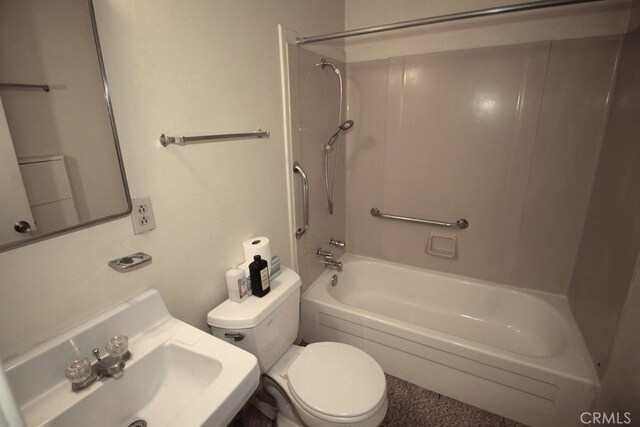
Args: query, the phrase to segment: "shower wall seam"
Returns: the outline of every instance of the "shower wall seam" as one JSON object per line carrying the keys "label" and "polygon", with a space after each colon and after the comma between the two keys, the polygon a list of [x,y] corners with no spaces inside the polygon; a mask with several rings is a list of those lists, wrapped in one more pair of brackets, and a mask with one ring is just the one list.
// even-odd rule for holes
{"label": "shower wall seam", "polygon": [[616,90],[621,63],[625,36],[620,34],[617,38],[618,48],[610,82],[608,95],[605,107],[603,126],[599,137],[600,147],[595,163],[594,172],[589,183],[590,192],[581,226],[580,241],[578,248],[573,255],[570,272],[568,279],[568,283],[564,294],[568,296],[572,283],[572,279],[575,273],[575,268],[584,234],[588,211],[593,194],[593,190],[604,141],[609,125],[612,105],[612,101],[616,96]]}
{"label": "shower wall seam", "polygon": [[[525,194],[528,194],[530,189],[532,179],[533,167],[535,156],[535,147],[538,141],[539,129],[542,117],[542,107],[544,104],[544,98],[549,95],[546,92],[548,80],[547,80],[551,56],[552,46],[552,41],[547,41],[547,55],[544,74],[542,91],[543,95],[541,99],[537,114],[535,132],[533,138],[534,142],[531,150],[528,168],[528,172],[527,183],[524,190]],[[519,229],[515,239],[516,243],[516,249],[509,275],[508,283],[510,287],[517,288],[514,283],[514,278],[516,270],[515,266],[517,265],[521,255],[521,250],[518,243],[522,235],[523,227],[527,205],[526,196],[520,212]]]}
{"label": "shower wall seam", "polygon": [[[581,317],[578,310],[577,306],[579,302],[574,300],[571,295],[573,287],[578,285],[574,281],[577,271],[577,267],[578,260],[587,230],[586,231],[588,213],[594,195],[593,192],[604,145],[611,117],[612,101],[618,96],[618,86],[620,70],[622,66],[623,57],[622,57],[626,35],[619,36],[619,38],[615,64],[610,83],[610,89],[605,109],[605,118],[600,139],[600,149],[596,163],[596,169],[589,184],[591,190],[587,206],[587,211],[584,216],[580,241],[578,249],[574,255],[569,282],[566,292],[568,303],[576,322],[581,330],[585,327],[580,322]],[[597,353],[591,345],[590,341],[586,341],[585,343],[596,367],[596,371],[600,379],[604,378],[605,373],[611,355],[610,351],[604,360],[597,360]],[[619,325],[624,309],[624,305],[617,314],[616,325]],[[613,348],[618,329],[616,326],[616,334],[610,338],[610,344],[607,348]],[[637,270],[637,265],[633,273],[630,283],[633,283]],[[625,301],[631,288],[629,284]]]}

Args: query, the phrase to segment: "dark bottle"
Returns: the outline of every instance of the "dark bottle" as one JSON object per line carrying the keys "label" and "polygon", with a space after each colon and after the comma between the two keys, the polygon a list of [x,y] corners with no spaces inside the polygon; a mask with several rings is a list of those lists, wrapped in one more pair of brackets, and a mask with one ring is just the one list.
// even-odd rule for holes
{"label": "dark bottle", "polygon": [[252,292],[253,296],[262,297],[270,291],[270,287],[268,266],[268,262],[262,259],[260,255],[255,255],[253,262],[249,264],[249,268]]}

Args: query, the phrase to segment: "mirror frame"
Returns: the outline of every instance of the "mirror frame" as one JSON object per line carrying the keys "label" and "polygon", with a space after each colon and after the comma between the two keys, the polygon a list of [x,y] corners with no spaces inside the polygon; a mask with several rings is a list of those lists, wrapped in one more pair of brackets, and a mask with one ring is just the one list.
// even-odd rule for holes
{"label": "mirror frame", "polygon": [[87,0],[96,50],[98,62],[102,80],[105,100],[114,142],[127,204],[127,209],[123,212],[114,214],[62,229],[57,231],[31,237],[27,239],[20,240],[0,245],[0,252],[2,252],[35,243],[107,222],[127,216],[132,212],[132,203],[123,160],[110,97],[110,93],[99,38],[93,0]]}

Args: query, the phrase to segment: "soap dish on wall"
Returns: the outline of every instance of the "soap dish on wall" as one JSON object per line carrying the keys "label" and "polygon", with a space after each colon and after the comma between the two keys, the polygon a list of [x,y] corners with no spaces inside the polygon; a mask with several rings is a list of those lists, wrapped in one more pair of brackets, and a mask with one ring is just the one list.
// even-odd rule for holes
{"label": "soap dish on wall", "polygon": [[431,255],[449,258],[453,258],[455,254],[456,244],[456,234],[433,232],[429,234],[427,246],[427,253]]}
{"label": "soap dish on wall", "polygon": [[152,256],[142,252],[138,252],[133,254],[120,258],[109,261],[108,264],[110,267],[119,272],[123,273],[132,271],[142,267],[152,262]]}

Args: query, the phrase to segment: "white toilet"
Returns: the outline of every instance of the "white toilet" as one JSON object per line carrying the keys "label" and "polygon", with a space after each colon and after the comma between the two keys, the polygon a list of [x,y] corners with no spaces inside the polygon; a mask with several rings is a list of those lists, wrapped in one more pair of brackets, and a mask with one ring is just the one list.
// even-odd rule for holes
{"label": "white toilet", "polygon": [[364,352],[350,345],[332,342],[313,343],[305,347],[293,345],[298,333],[301,279],[293,270],[283,268],[282,274],[272,282],[270,293],[261,298],[252,297],[240,303],[228,300],[209,312],[208,321],[213,335],[230,342],[256,356],[262,373],[267,377],[264,383],[267,390],[276,400],[278,408],[277,425],[282,426],[298,426],[302,424],[312,427],[321,426],[344,426],[372,427],[381,424],[387,410],[386,380],[382,370],[375,360]]}

